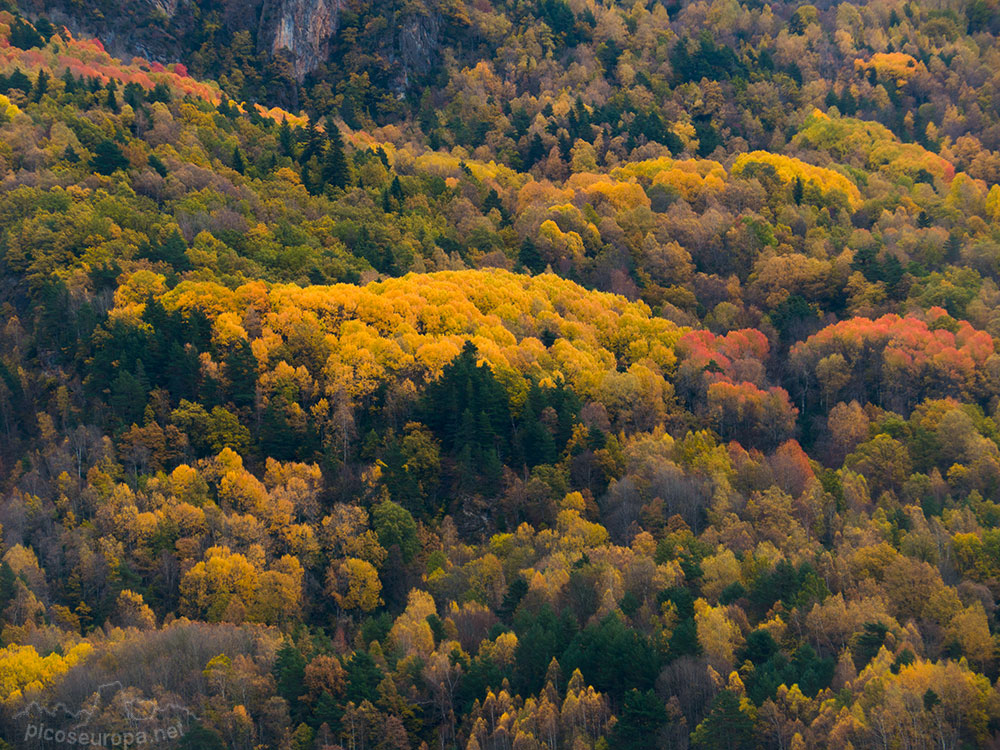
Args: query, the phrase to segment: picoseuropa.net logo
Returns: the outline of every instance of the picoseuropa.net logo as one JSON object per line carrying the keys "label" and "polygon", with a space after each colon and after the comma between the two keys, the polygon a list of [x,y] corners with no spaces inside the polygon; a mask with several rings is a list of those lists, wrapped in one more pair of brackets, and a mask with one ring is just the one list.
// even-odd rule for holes
{"label": "picoseuropa.net logo", "polygon": [[63,703],[58,703],[51,708],[34,701],[13,717],[17,724],[11,737],[16,747],[32,750],[67,748],[105,748],[114,749],[167,747],[184,737],[198,718],[185,707],[174,703],[161,704],[156,701],[137,697],[118,682],[98,687],[86,704],[75,710]]}
{"label": "picoseuropa.net logo", "polygon": [[26,726],[24,741],[37,740],[55,745],[113,748],[129,748],[181,738],[185,732],[182,724],[179,720],[176,725],[154,729],[151,735],[144,730],[119,732],[91,732],[60,729],[42,724],[30,723]]}

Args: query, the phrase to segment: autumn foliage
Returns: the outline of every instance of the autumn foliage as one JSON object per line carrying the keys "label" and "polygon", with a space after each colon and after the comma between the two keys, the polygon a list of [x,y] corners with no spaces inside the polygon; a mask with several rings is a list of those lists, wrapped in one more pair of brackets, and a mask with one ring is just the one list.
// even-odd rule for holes
{"label": "autumn foliage", "polygon": [[[0,10],[0,732],[0,744],[22,742],[24,717],[50,706],[86,707],[93,726],[118,731],[137,705],[157,713],[183,709],[187,747],[389,750],[990,748],[1000,737],[997,643],[1000,582],[1000,133],[997,13],[988,0],[954,5],[633,4],[577,2],[380,4],[362,1],[340,8],[328,59],[304,79],[211,2],[182,21],[167,14],[136,31],[185,48],[180,62],[122,61],[44,17]],[[95,3],[51,3],[85,15],[100,27]]]}

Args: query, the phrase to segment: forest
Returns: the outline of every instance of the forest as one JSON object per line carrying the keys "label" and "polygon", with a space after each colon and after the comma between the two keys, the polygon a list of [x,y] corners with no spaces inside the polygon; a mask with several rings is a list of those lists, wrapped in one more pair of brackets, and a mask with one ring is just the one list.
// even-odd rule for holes
{"label": "forest", "polygon": [[[120,59],[31,8],[0,1],[0,750],[52,747],[31,721],[69,729],[68,711],[86,710],[86,731],[133,733],[164,716],[182,728],[169,746],[191,750],[953,750],[1000,747],[1000,12],[996,0],[785,3],[557,0],[344,1],[327,61],[298,80],[206,1],[186,32],[183,60]],[[389,33],[414,15],[440,34],[423,64],[401,67]],[[78,3],[90,13],[114,13],[111,1]]]}

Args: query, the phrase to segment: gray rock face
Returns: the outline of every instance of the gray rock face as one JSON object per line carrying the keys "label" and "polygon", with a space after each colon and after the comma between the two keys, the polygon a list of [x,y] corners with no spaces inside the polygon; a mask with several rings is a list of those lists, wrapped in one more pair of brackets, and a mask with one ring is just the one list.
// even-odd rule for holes
{"label": "gray rock face", "polygon": [[440,14],[427,14],[411,15],[403,20],[399,30],[397,46],[400,65],[400,73],[397,88],[398,93],[402,93],[409,86],[408,75],[411,71],[420,74],[427,73],[432,67],[434,55],[438,47],[441,24]]}
{"label": "gray rock face", "polygon": [[178,0],[148,0],[148,4],[155,10],[161,13],[168,18],[173,16],[176,12],[178,4]]}
{"label": "gray rock face", "polygon": [[[56,23],[66,25],[73,33],[98,36],[111,53],[126,58],[136,54],[163,62],[178,61],[184,56],[179,41],[199,12],[200,0],[118,0],[116,13],[102,13],[84,3],[82,7],[74,0],[21,0],[22,7],[32,16],[46,14]],[[328,58],[331,39],[337,30],[339,14],[344,0],[222,0],[223,22],[233,30],[249,30],[256,33],[260,51],[273,55],[284,54],[290,58],[296,77],[300,80]]]}
{"label": "gray rock face", "polygon": [[[300,80],[328,60],[346,0],[104,0],[100,3],[90,0],[18,0],[21,6],[32,18],[45,13],[54,23],[66,25],[75,35],[96,36],[113,55],[126,59],[135,55],[164,63],[182,61],[195,50],[184,47],[203,19],[212,13],[230,31],[249,31],[254,34],[258,52],[284,60],[288,75]],[[386,2],[384,32],[371,53],[380,56],[392,65],[392,90],[401,98],[414,84],[414,78],[432,71],[439,50],[444,23],[441,13],[417,6],[396,7]],[[295,92],[289,92],[288,105],[295,106]]]}
{"label": "gray rock face", "polygon": [[283,51],[290,53],[296,77],[300,80],[326,60],[329,54],[329,43],[336,31],[342,0],[265,0],[261,15],[258,36],[259,44],[272,54],[277,54]]}

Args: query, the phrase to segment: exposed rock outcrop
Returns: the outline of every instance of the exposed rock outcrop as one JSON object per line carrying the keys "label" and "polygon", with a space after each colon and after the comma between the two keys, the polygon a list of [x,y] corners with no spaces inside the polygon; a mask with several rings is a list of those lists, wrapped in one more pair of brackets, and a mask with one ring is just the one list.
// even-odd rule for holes
{"label": "exposed rock outcrop", "polygon": [[46,14],[55,22],[66,26],[75,34],[97,36],[111,53],[121,57],[138,55],[163,62],[182,61],[185,52],[182,40],[203,13],[220,12],[222,22],[233,31],[248,30],[255,34],[259,50],[272,55],[285,54],[290,58],[296,78],[301,79],[329,57],[331,39],[337,31],[342,0],[224,0],[210,4],[199,0],[120,0],[114,13],[101,12],[95,4],[77,3],[72,0],[21,0],[22,7],[30,15]]}
{"label": "exposed rock outcrop", "polygon": [[342,0],[265,0],[259,24],[258,44],[272,54],[284,51],[290,54],[293,62],[295,74],[299,80],[326,60],[329,54],[330,40],[336,32]]}
{"label": "exposed rock outcrop", "polygon": [[400,94],[408,88],[410,72],[420,74],[427,73],[432,67],[439,43],[442,20],[438,13],[409,15],[403,19],[399,30],[396,45],[397,52],[394,56],[400,63],[400,71],[397,87]]}

